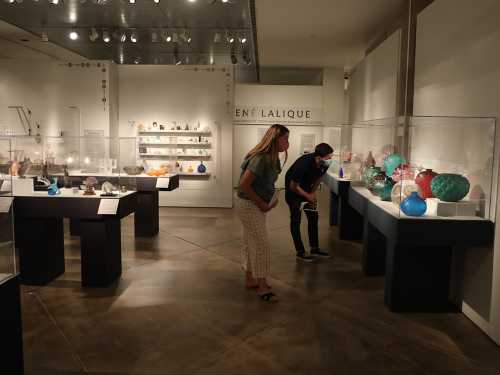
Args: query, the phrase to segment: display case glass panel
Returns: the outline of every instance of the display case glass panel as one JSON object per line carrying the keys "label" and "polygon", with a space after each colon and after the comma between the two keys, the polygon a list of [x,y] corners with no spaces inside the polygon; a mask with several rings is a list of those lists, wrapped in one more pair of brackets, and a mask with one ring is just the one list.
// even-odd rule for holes
{"label": "display case glass panel", "polygon": [[[410,117],[409,121],[408,154],[415,182],[419,189],[419,194],[425,201],[427,207],[423,216],[433,218],[471,219],[478,218],[494,220],[494,182],[496,177],[494,174],[496,118],[450,117]],[[410,204],[405,206],[410,207],[415,199],[410,199]],[[400,208],[403,212],[406,208],[403,203]]]}
{"label": "display case glass panel", "polygon": [[7,137],[0,137],[0,284],[18,273],[13,231],[13,207],[12,184],[12,178],[11,171],[16,169],[18,164],[12,163],[11,156],[14,151],[11,139]]}
{"label": "display case glass panel", "polygon": [[344,124],[342,125],[324,127],[324,142],[328,143],[334,150],[331,163],[329,168],[328,173],[336,178],[350,180],[351,178],[351,170],[350,165],[352,157],[351,148],[352,127],[348,124]]}
{"label": "display case glass panel", "polygon": [[121,159],[122,152],[130,153],[135,151],[135,138],[126,139],[103,137],[73,137],[69,136],[53,137],[11,136],[13,151],[11,155],[11,164],[19,163],[19,168],[12,172],[13,195],[31,195],[38,196],[69,197],[108,198],[119,197],[135,190],[135,184],[128,179],[122,181],[120,176],[127,175],[118,164]]}

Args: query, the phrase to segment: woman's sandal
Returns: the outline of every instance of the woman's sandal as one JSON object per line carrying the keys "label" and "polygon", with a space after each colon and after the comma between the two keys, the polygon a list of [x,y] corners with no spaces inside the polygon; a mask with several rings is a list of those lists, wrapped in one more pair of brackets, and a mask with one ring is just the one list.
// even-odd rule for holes
{"label": "woman's sandal", "polygon": [[265,292],[267,293],[259,294],[259,296],[263,301],[268,302],[278,302],[279,300],[277,296],[272,292]]}

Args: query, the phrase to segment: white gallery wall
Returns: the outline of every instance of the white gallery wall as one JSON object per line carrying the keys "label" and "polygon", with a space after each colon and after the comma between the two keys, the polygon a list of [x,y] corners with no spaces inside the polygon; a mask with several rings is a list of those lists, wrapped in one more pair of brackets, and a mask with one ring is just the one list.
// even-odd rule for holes
{"label": "white gallery wall", "polygon": [[280,188],[284,187],[284,177],[286,172],[295,159],[302,155],[304,147],[309,148],[323,141],[323,86],[315,86],[264,85],[248,84],[237,84],[235,88],[235,109],[244,108],[253,108],[260,113],[263,109],[265,116],[272,110],[276,113],[276,109],[282,115],[282,111],[295,110],[302,111],[308,109],[312,112],[310,118],[295,119],[279,117],[268,117],[256,116],[243,124],[238,118],[235,112],[233,167],[233,186],[237,186],[241,171],[240,167],[245,156],[260,140],[269,126],[276,122],[288,127],[290,131],[289,141],[288,160],[276,184]]}
{"label": "white gallery wall", "polygon": [[[184,128],[187,123],[191,128],[200,123],[201,127],[209,126],[212,131],[212,159],[207,163],[207,172],[211,173],[210,177],[181,177],[180,188],[173,192],[160,192],[160,206],[232,207],[232,157],[233,131],[232,120],[234,97],[233,70],[232,66],[168,66],[138,65],[136,66],[118,66],[119,117],[119,134],[123,137],[137,136],[138,125],[151,126],[153,122],[164,125],[167,129],[179,125]],[[186,169],[189,163],[196,169],[200,161],[194,160],[182,163]],[[165,163],[173,162],[165,159]]]}
{"label": "white gallery wall", "polygon": [[[109,135],[109,101],[103,102],[103,98],[109,99],[109,81],[108,76],[110,63],[93,61],[83,65],[79,63],[71,64],[47,61],[0,59],[0,132],[10,131],[14,134],[25,134],[16,111],[7,106],[22,106],[31,110],[33,122],[40,122],[42,134],[54,136],[63,131],[67,134],[76,135],[78,124],[81,119],[81,136],[85,129],[102,130],[105,135]],[[107,87],[102,88],[104,80]]]}
{"label": "white gallery wall", "polygon": [[[500,12],[500,2],[496,0],[434,0],[418,17],[415,73],[414,114],[425,116],[490,116],[498,118],[500,114],[500,24],[497,19]],[[500,345],[500,228],[497,211],[496,238],[494,249],[467,249],[460,261],[463,269],[462,306],[463,312]],[[478,154],[490,142],[466,142],[461,152],[473,155]],[[434,144],[448,141],[436,133]],[[498,194],[496,184],[493,189],[492,200],[495,204]],[[498,175],[498,159],[496,155],[494,159],[495,164],[494,175]],[[497,149],[500,140],[497,128]]]}
{"label": "white gallery wall", "polygon": [[399,72],[399,63],[401,30],[398,30],[388,37],[385,41],[372,51],[357,65],[350,78],[349,97],[349,120],[351,123],[370,120],[394,117],[396,114],[397,81]]}

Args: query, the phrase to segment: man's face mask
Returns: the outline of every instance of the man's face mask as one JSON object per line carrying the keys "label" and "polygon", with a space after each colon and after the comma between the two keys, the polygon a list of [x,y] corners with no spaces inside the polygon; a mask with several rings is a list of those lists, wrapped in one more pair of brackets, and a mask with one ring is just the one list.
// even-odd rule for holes
{"label": "man's face mask", "polygon": [[321,161],[321,165],[327,168],[330,167],[332,161],[331,159],[325,160],[322,159]]}

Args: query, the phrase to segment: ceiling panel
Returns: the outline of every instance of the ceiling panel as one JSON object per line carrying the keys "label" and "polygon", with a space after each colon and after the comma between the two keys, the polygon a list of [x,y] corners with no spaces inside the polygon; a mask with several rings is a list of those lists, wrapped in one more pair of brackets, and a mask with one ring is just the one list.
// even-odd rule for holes
{"label": "ceiling panel", "polygon": [[[161,0],[158,5],[151,0],[137,0],[134,5],[124,0],[100,0],[101,5],[91,0],[66,0],[58,5],[51,4],[46,0],[25,0],[20,3],[8,3],[4,0],[0,4],[0,19],[30,32],[40,37],[47,36],[49,41],[89,59],[109,59],[119,63],[173,64],[177,62],[193,64],[206,63],[231,63],[232,59],[239,65],[254,64],[256,59],[253,40],[251,16],[251,5],[249,0],[230,0],[224,4],[221,0]],[[112,36],[109,44],[103,41],[103,32],[109,32]],[[78,40],[71,40],[68,34],[75,30],[79,35]],[[231,44],[226,41],[226,34],[234,35],[236,41]],[[139,37],[137,43],[133,43],[129,38],[133,32]],[[168,34],[174,38],[177,33],[177,42],[164,40]],[[180,37],[184,32],[191,37],[191,43]],[[120,33],[125,33],[126,41],[122,43],[119,39]],[[91,40],[92,27],[95,29],[97,39]],[[246,44],[240,41],[245,36]],[[221,38],[217,41],[216,32]]]}
{"label": "ceiling panel", "polygon": [[329,66],[349,68],[353,66],[362,59],[365,51],[374,39],[379,36],[385,25],[391,24],[402,12],[404,8],[408,4],[408,0],[271,0],[256,0],[256,10],[259,56],[261,66],[325,67]]}

